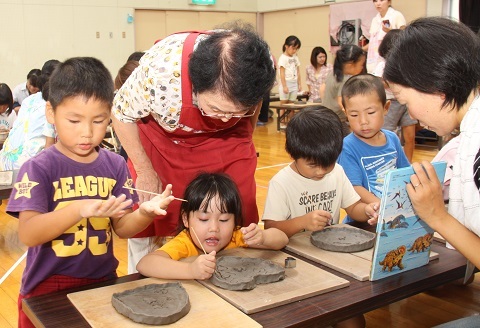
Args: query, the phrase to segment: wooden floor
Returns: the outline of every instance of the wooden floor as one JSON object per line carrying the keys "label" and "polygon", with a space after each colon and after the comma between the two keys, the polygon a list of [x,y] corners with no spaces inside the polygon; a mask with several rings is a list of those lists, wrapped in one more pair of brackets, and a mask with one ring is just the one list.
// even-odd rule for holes
{"label": "wooden floor", "polygon": [[[477,277],[472,284],[465,286],[458,284],[450,284],[425,293],[419,294],[366,314],[367,326],[372,328],[397,327],[406,327],[413,328],[430,327],[445,322],[480,312],[480,278]],[[257,200],[260,216],[263,211],[263,207],[266,196],[268,182],[273,175],[291,161],[284,149],[285,133],[276,131],[276,125],[274,121],[270,121],[267,125],[256,129],[254,137],[257,150],[260,153],[256,175],[257,187]],[[16,232],[17,226],[16,220],[5,214],[5,200],[0,208],[0,276],[4,275],[7,271],[24,253],[25,249],[18,241]],[[0,328],[17,326],[17,300],[22,272],[24,268],[24,260],[0,286]],[[126,274],[126,241],[116,238],[114,242],[116,255],[120,262],[118,273],[121,276]],[[433,147],[418,146],[414,154],[414,161],[425,160],[431,160],[438,150]]]}

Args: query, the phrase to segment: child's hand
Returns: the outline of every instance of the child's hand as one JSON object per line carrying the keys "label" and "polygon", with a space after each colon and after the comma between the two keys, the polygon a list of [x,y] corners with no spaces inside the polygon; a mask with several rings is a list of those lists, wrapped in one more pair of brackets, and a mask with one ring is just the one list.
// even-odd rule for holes
{"label": "child's hand", "polygon": [[283,86],[283,93],[288,94],[289,92],[289,90],[287,86]]}
{"label": "child's hand", "polygon": [[314,211],[307,213],[304,217],[305,223],[304,227],[306,230],[313,231],[317,231],[322,230],[327,226],[331,225],[332,223],[332,218],[331,213],[321,210],[314,210]]}
{"label": "child's hand", "polygon": [[365,214],[370,218],[367,222],[371,225],[373,225],[377,223],[379,214],[379,207],[380,209],[379,203],[370,203],[365,206]]}
{"label": "child's hand", "polygon": [[205,280],[210,278],[213,274],[215,270],[216,266],[216,260],[215,256],[217,251],[213,251],[208,254],[200,255],[195,261],[190,264],[190,266],[194,279]]}
{"label": "child's hand", "polygon": [[118,197],[118,198],[112,195],[109,199],[105,201],[96,199],[86,200],[81,200],[82,204],[80,208],[80,214],[81,218],[98,217],[104,217],[119,218],[125,215],[125,208],[132,204],[132,200],[130,199],[126,200],[126,196],[123,194]]}
{"label": "child's hand", "polygon": [[247,227],[242,227],[241,230],[245,243],[250,246],[255,245],[263,245],[264,241],[264,237],[263,233],[264,231],[260,228],[259,228],[257,224],[253,223],[252,223]]}
{"label": "child's hand", "polygon": [[162,194],[140,204],[139,210],[144,214],[150,216],[163,215],[167,215],[167,208],[170,203],[174,200],[174,196],[172,194],[172,185],[168,184]]}

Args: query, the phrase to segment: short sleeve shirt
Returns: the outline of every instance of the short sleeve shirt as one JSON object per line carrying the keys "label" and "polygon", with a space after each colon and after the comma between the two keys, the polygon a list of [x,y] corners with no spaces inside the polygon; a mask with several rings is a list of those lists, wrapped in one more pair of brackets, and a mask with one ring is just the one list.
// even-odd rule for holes
{"label": "short sleeve shirt", "polygon": [[[187,230],[184,230],[175,237],[157,250],[165,251],[173,260],[179,260],[185,258],[202,254],[203,252],[197,248],[193,242],[191,237]],[[240,247],[249,247],[244,241],[242,232],[239,230],[235,230],[232,235],[232,239],[225,249],[228,249]]]}

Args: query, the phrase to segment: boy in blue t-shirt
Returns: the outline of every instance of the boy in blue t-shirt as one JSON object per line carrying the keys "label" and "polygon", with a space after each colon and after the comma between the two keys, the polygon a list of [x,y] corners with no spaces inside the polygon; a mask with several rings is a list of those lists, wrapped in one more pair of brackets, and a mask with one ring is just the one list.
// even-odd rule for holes
{"label": "boy in blue t-shirt", "polygon": [[[342,101],[352,132],[344,138],[343,148],[337,162],[344,168],[346,174],[363,202],[368,203],[379,202],[381,197],[385,175],[389,170],[410,166],[409,162],[405,155],[398,137],[394,132],[382,129],[385,115],[389,109],[390,103],[386,98],[385,89],[381,79],[369,74],[354,76],[347,81],[342,90]],[[345,223],[354,221],[347,216],[344,220]]]}

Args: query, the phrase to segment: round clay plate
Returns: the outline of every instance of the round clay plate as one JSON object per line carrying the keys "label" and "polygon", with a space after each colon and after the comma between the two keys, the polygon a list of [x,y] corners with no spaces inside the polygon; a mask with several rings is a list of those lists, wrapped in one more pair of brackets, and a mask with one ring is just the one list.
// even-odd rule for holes
{"label": "round clay plate", "polygon": [[222,256],[217,259],[215,272],[210,279],[211,283],[220,288],[231,290],[250,290],[254,288],[259,284],[265,284],[283,280],[285,277],[285,269],[278,264],[266,259],[256,258],[247,258],[232,256]]}
{"label": "round clay plate", "polygon": [[376,235],[377,234],[347,225],[340,224],[326,228],[320,231],[313,232],[311,235],[310,240],[313,245],[319,248],[330,251],[339,252],[356,252],[365,250],[373,247]]}
{"label": "round clay plate", "polygon": [[190,306],[189,297],[186,291],[180,283],[153,284],[147,285],[119,293],[112,294],[112,305],[119,313],[138,323],[154,325],[166,325],[177,321],[184,316],[190,311]]}

